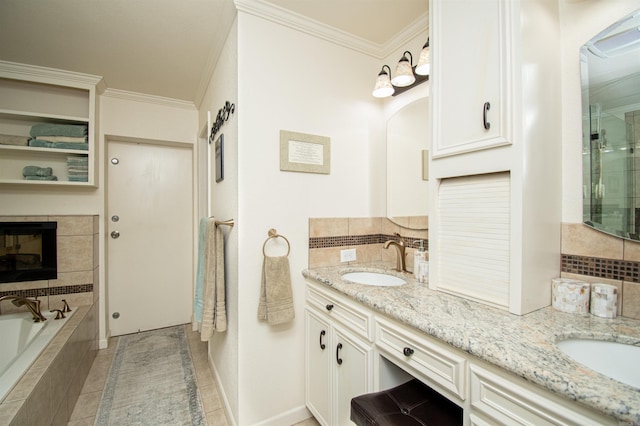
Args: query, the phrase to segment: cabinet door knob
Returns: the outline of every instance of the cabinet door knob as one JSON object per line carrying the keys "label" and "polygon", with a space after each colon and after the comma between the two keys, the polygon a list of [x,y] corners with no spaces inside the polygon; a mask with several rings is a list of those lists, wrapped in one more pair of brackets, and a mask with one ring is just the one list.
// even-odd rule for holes
{"label": "cabinet door knob", "polygon": [[326,332],[327,331],[323,330],[320,333],[319,339],[319,343],[321,350],[324,350],[326,346],[322,341],[323,336],[325,336]]}
{"label": "cabinet door knob", "polygon": [[403,354],[406,356],[409,356],[413,354],[414,352],[414,350],[413,349],[409,347],[405,347],[403,350]]}
{"label": "cabinet door knob", "polygon": [[483,111],[483,123],[485,130],[489,130],[491,125],[489,121],[488,123],[488,117],[487,117],[489,109],[490,109],[490,104],[489,102],[485,102],[484,104]]}
{"label": "cabinet door knob", "polygon": [[339,355],[340,349],[342,349],[343,346],[340,342],[337,346],[336,353],[336,361],[338,365],[341,365],[343,362]]}
{"label": "cabinet door knob", "polygon": [[334,307],[334,305],[332,304],[327,304],[326,306],[326,310],[331,311]]}

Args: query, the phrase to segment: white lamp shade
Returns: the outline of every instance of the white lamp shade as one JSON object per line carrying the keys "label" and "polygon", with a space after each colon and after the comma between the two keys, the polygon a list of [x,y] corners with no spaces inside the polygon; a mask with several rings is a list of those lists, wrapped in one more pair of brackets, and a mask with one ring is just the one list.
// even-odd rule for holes
{"label": "white lamp shade", "polygon": [[395,74],[391,82],[394,86],[402,87],[409,86],[415,82],[415,78],[410,62],[405,59],[401,59],[398,63]]}
{"label": "white lamp shade", "polygon": [[421,75],[430,75],[430,51],[429,46],[425,46],[422,50],[419,57],[418,63],[415,70],[415,73]]}
{"label": "white lamp shade", "polygon": [[394,93],[395,90],[392,85],[388,74],[386,72],[378,74],[372,95],[375,97],[382,98],[390,96]]}

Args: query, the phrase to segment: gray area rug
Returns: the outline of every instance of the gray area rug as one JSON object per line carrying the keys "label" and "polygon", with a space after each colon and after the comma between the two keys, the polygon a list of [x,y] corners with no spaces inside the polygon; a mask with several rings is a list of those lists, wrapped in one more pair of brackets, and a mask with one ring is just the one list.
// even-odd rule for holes
{"label": "gray area rug", "polygon": [[183,325],[123,336],[120,337],[95,421],[95,426],[114,425],[206,425],[187,340]]}

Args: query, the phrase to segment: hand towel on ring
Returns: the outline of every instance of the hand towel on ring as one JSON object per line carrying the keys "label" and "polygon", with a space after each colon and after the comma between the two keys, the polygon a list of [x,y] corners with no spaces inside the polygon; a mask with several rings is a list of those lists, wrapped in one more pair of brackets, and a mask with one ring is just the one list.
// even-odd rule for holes
{"label": "hand towel on ring", "polygon": [[294,310],[289,263],[288,257],[284,256],[272,257],[264,256],[258,313],[258,319],[262,320],[266,320],[268,324],[273,325],[284,323],[294,319]]}

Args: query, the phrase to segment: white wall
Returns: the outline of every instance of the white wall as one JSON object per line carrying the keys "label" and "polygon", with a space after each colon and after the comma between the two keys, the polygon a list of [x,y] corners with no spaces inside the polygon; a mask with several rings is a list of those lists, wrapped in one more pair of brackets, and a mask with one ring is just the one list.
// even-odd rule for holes
{"label": "white wall", "polygon": [[[235,104],[235,111],[223,125],[215,137],[224,134],[224,181],[216,183],[214,169],[210,183],[210,204],[211,214],[218,220],[234,219],[236,224],[232,229],[224,228],[225,241],[226,303],[228,327],[226,332],[214,334],[209,346],[209,352],[221,390],[221,396],[227,409],[233,418],[238,419],[239,405],[238,396],[239,392],[238,377],[238,342],[240,330],[238,325],[239,309],[239,293],[238,266],[239,262],[238,239],[239,232],[244,226],[238,219],[238,117],[243,114],[243,103],[238,101],[237,31],[237,20],[230,30],[199,110],[200,129],[207,124],[207,113],[210,112],[214,122],[219,110],[228,102]],[[211,164],[214,168],[215,152],[211,145]]]}
{"label": "white wall", "polygon": [[[304,405],[304,280],[300,273],[308,264],[308,217],[378,216],[384,213],[384,205],[374,201],[384,186],[376,175],[384,169],[384,138],[380,136],[381,104],[370,96],[379,67],[377,60],[337,45],[270,22],[241,11],[238,15],[238,219],[238,298],[240,302],[238,314],[239,409],[238,424],[290,424],[307,415]],[[275,228],[291,242],[290,264],[296,318],[288,324],[271,326],[257,320],[257,312],[263,255],[261,249],[269,228]],[[287,172],[279,171],[279,130],[286,130],[325,136],[331,138],[331,171],[330,175]]]}
{"label": "white wall", "polygon": [[624,16],[640,8],[640,0],[559,0],[560,6],[562,41],[562,93],[563,103],[562,107],[563,173],[563,212],[562,221],[569,223],[582,223],[582,124],[579,56],[579,48],[593,36]]}

